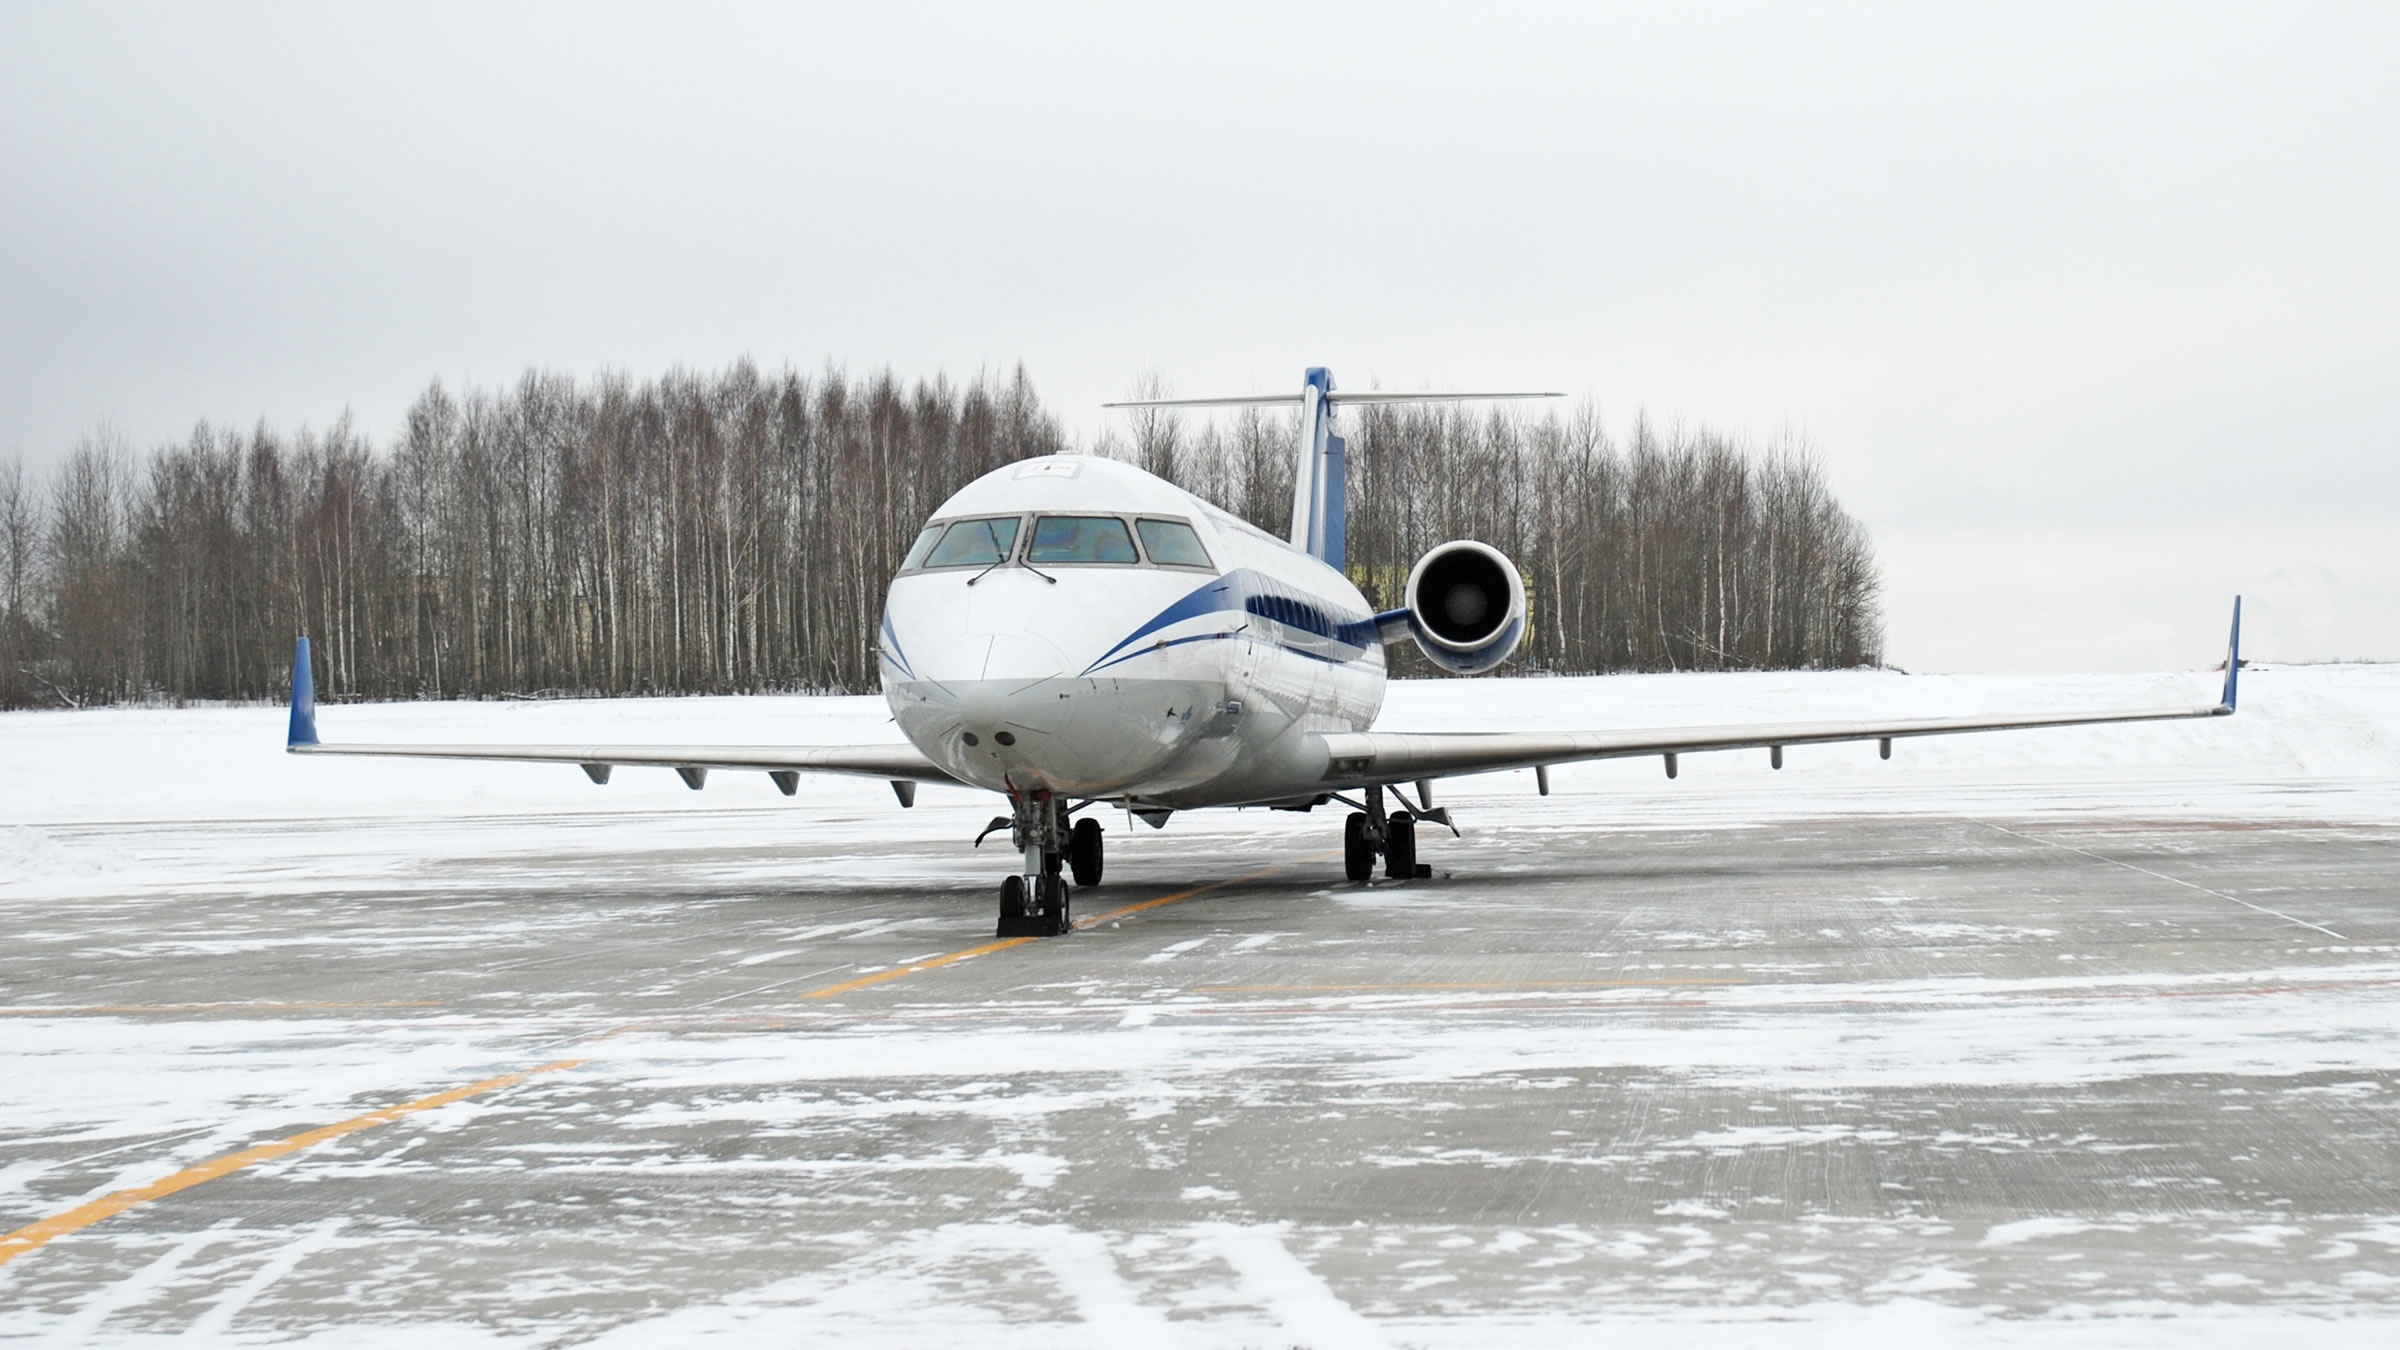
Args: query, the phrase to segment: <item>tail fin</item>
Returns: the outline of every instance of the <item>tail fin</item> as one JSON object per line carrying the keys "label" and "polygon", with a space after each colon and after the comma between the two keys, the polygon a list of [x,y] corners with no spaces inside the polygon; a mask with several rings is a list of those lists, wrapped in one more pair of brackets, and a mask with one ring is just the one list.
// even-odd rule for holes
{"label": "tail fin", "polygon": [[1288,542],[1340,571],[1346,564],[1346,442],[1333,431],[1334,409],[1330,398],[1334,381],[1328,368],[1316,367],[1307,370],[1301,398],[1294,499]]}
{"label": "tail fin", "polygon": [[297,637],[291,686],[291,704],[286,748],[316,745],[320,742],[316,727],[312,668],[308,637]]}

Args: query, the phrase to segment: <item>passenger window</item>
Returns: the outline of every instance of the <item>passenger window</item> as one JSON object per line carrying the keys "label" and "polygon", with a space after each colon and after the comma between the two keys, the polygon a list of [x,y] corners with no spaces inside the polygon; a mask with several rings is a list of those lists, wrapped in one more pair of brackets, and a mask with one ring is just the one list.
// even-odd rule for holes
{"label": "passenger window", "polygon": [[933,525],[923,529],[900,566],[902,571],[912,570],[921,566],[947,526]]}
{"label": "passenger window", "polygon": [[1012,554],[1020,522],[1015,516],[954,522],[924,561],[924,567],[987,566],[1004,561]]}
{"label": "passenger window", "polygon": [[1151,562],[1164,566],[1212,567],[1212,562],[1193,528],[1181,522],[1164,520],[1142,519],[1137,522],[1141,540]]}
{"label": "passenger window", "polygon": [[1138,561],[1130,533],[1121,519],[1101,516],[1043,516],[1036,520],[1034,536],[1027,551],[1028,564],[1066,564],[1077,563],[1132,564]]}

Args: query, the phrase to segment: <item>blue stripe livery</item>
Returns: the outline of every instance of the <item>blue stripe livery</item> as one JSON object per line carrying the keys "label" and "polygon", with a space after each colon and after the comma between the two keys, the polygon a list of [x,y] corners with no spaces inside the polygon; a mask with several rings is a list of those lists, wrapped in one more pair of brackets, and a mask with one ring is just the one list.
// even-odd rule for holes
{"label": "blue stripe livery", "polygon": [[886,645],[886,656],[901,672],[906,678],[915,679],[914,672],[904,653],[887,607],[882,616],[881,632]]}
{"label": "blue stripe livery", "polygon": [[1308,596],[1253,569],[1239,569],[1205,583],[1159,612],[1109,649],[1082,672],[1085,676],[1163,646],[1230,637],[1240,630],[1172,639],[1151,647],[1128,651],[1146,638],[1176,624],[1216,612],[1240,611],[1264,621],[1329,641],[1341,649],[1331,653],[1279,640],[1285,650],[1335,663],[1356,659],[1383,641],[1382,617],[1334,610],[1319,597]]}

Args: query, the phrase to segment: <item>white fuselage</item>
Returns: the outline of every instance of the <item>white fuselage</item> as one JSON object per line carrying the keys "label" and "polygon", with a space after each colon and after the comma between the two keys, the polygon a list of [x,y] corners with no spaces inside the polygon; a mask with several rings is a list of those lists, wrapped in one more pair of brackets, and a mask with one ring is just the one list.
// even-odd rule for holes
{"label": "white fuselage", "polygon": [[[1385,659],[1365,598],[1339,571],[1141,469],[1098,457],[1053,456],[1014,463],[976,480],[940,506],[929,524],[973,520],[985,552],[916,553],[889,587],[880,642],[881,684],[903,735],[960,781],[999,791],[1039,791],[1170,808],[1285,801],[1312,795],[1327,766],[1320,734],[1369,729],[1384,697]],[[1205,564],[1175,545],[1187,524],[1207,554]],[[1113,550],[1104,561],[1050,561],[1099,551],[1088,541],[1098,534]],[[1142,546],[1129,562],[1111,517]]]}

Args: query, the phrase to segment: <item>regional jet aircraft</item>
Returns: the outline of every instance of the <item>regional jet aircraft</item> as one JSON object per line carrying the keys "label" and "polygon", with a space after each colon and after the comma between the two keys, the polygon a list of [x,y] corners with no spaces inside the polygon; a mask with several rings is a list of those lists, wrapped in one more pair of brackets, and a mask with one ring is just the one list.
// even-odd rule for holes
{"label": "regional jet aircraft", "polygon": [[1121,807],[1156,828],[1177,811],[1220,806],[1343,807],[1346,877],[1419,878],[1415,824],[1451,822],[1430,796],[1437,778],[1532,768],[1544,793],[1551,764],[1656,754],[1672,778],[1681,753],[1765,747],[1777,768],[1787,745],[1874,740],[1888,759],[1894,739],[1926,735],[2218,716],[2235,712],[2240,607],[2237,599],[2219,701],[2203,706],[1988,717],[1767,723],[1664,730],[1414,734],[1373,729],[1385,688],[1385,645],[1406,640],[1454,674],[1487,672],[1507,660],[1527,629],[1527,591],[1516,565],[1485,542],[1444,542],[1414,564],[1398,608],[1376,613],[1344,573],[1345,443],[1335,426],[1342,405],[1553,395],[1341,393],[1326,369],[1311,368],[1296,395],[1113,404],[1109,406],[1283,405],[1298,408],[1297,471],[1288,539],[1278,539],[1153,475],[1108,459],[1064,454],[1023,460],[982,476],[945,502],[925,524],[890,585],[880,625],[880,682],[906,744],[851,746],[323,744],[318,737],[306,637],[299,639],[288,740],[290,752],[573,763],[602,785],[618,765],[672,768],[695,790],[713,769],[765,771],[788,796],[803,772],[885,779],[908,807],[920,782],[960,784],[1002,793],[1011,809],[983,832],[1007,829],[1022,865],[1000,883],[999,935],[1058,935],[1070,930],[1070,887],[1098,884],[1104,856],[1098,807]]}

